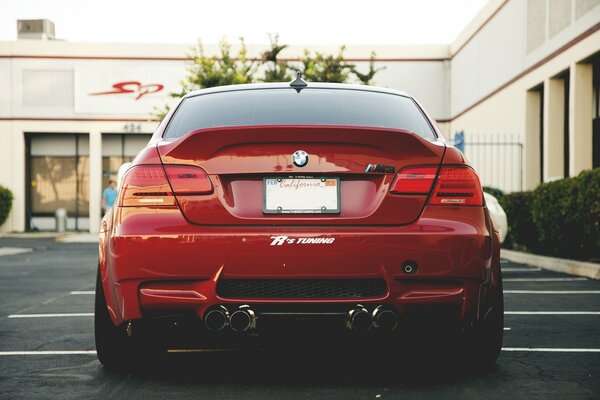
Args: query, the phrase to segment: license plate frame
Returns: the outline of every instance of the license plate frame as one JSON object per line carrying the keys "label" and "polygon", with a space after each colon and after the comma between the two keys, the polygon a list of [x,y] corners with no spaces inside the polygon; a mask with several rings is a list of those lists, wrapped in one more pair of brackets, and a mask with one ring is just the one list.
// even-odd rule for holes
{"label": "license plate frame", "polygon": [[[263,199],[263,214],[283,214],[287,215],[310,214],[339,214],[341,211],[341,191],[340,178],[331,176],[283,176],[274,177],[263,177],[262,193]],[[281,206],[278,208],[269,207],[269,203],[267,198],[268,192],[267,187],[272,185],[273,180],[277,181],[278,184],[285,180],[289,180],[310,181],[307,183],[312,183],[317,180],[319,180],[326,184],[328,181],[335,180],[335,208],[329,208],[324,205],[320,208],[284,208]],[[275,190],[277,189],[271,186],[270,190]],[[331,199],[325,202],[330,203]],[[331,197],[331,192],[327,194]]]}

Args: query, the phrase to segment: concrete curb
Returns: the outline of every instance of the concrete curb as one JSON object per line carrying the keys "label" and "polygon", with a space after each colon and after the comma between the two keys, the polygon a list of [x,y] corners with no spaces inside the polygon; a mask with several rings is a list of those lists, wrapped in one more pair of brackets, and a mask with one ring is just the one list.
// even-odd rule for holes
{"label": "concrete curb", "polygon": [[99,243],[99,234],[83,233],[77,233],[75,234],[69,234],[59,237],[55,239],[56,242],[65,243]]}
{"label": "concrete curb", "polygon": [[47,232],[4,232],[0,234],[0,238],[7,238],[28,239],[37,239],[58,238],[65,235],[65,233]]}
{"label": "concrete curb", "polygon": [[36,239],[54,239],[55,242],[62,243],[98,243],[99,237],[97,233],[78,232],[66,232],[62,233],[52,232],[25,232],[21,233],[0,233],[0,238]]}
{"label": "concrete curb", "polygon": [[557,272],[580,276],[598,280],[600,280],[600,264],[594,263],[538,255],[505,249],[501,249],[501,257],[510,261],[525,264],[536,267]]}

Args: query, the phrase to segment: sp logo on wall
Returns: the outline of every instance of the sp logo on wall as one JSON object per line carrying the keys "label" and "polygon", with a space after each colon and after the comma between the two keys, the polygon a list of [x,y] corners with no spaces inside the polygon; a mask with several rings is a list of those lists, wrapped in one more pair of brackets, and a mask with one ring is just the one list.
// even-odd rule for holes
{"label": "sp logo on wall", "polygon": [[107,61],[106,67],[102,68],[90,65],[80,65],[75,68],[75,112],[81,114],[107,114],[112,115],[119,114],[134,117],[146,117],[151,114],[155,107],[161,107],[165,104],[173,105],[174,101],[168,94],[172,88],[178,87],[179,81],[185,77],[185,69],[174,65],[154,65],[150,67],[145,64],[133,63],[125,65],[116,61]]}
{"label": "sp logo on wall", "polygon": [[106,95],[131,94],[135,95],[134,100],[138,100],[144,96],[148,94],[156,93],[161,91],[164,89],[164,85],[155,83],[151,84],[147,84],[143,85],[141,82],[135,81],[126,81],[122,82],[119,82],[112,85],[113,90],[100,92],[90,93],[91,96]]}

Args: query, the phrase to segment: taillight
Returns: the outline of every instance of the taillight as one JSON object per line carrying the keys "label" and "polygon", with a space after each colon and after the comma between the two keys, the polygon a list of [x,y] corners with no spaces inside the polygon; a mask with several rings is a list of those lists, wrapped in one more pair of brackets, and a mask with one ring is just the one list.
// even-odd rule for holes
{"label": "taillight", "polygon": [[198,167],[174,165],[167,166],[157,165],[137,165],[128,170],[122,180],[119,197],[121,206],[168,206],[177,205],[174,195],[190,195],[207,194],[212,192],[212,185],[205,171]]}
{"label": "taillight", "polygon": [[163,168],[161,165],[139,165],[133,167],[126,172],[122,180],[120,190],[120,206],[141,206],[174,205],[176,204],[170,187]]}
{"label": "taillight", "polygon": [[392,186],[391,192],[398,194],[427,194],[430,192],[437,173],[437,167],[411,167],[399,171]]}
{"label": "taillight", "polygon": [[445,166],[441,168],[435,188],[429,200],[429,205],[457,205],[482,206],[483,202],[483,198],[482,189],[477,175],[474,170],[466,166]]}
{"label": "taillight", "polygon": [[170,165],[166,165],[165,168],[169,182],[176,195],[200,195],[212,193],[213,188],[207,173],[201,168],[192,166]]}
{"label": "taillight", "polygon": [[397,175],[392,185],[391,192],[397,194],[407,194],[405,195],[418,194],[424,195],[430,193],[437,174],[437,182],[429,201],[429,205],[459,205],[482,206],[483,198],[481,186],[477,175],[474,170],[467,166],[442,166],[438,174],[438,167],[432,166],[426,166],[424,167],[411,167],[401,170]]}

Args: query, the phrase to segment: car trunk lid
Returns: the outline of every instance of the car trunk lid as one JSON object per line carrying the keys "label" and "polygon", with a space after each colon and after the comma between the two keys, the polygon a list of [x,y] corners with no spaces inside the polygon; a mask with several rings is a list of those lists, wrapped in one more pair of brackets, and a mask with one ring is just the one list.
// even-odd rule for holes
{"label": "car trunk lid", "polygon": [[[389,225],[407,224],[417,219],[426,203],[427,195],[400,195],[388,193],[396,172],[408,166],[421,165],[440,165],[446,147],[442,141],[431,141],[406,131],[393,129],[339,126],[250,126],[203,129],[189,133],[176,140],[159,142],[157,146],[163,165],[192,165],[205,169],[215,189],[208,195],[183,195],[176,193],[177,200],[183,214],[192,223],[210,225]],[[306,177],[339,179],[340,210],[335,213],[292,214],[269,214],[264,212],[263,178],[301,179]],[[308,155],[308,163],[302,168],[292,163],[292,153],[303,149]]]}

